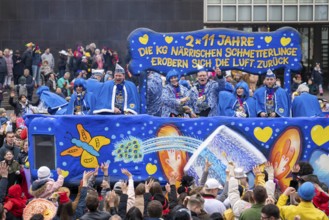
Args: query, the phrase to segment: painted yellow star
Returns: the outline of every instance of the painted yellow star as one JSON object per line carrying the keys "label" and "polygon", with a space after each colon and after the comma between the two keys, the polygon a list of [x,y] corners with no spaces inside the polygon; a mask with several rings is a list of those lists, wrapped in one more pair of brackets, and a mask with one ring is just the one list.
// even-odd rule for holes
{"label": "painted yellow star", "polygon": [[196,40],[195,44],[200,45],[201,44],[201,40],[200,39],[196,39]]}

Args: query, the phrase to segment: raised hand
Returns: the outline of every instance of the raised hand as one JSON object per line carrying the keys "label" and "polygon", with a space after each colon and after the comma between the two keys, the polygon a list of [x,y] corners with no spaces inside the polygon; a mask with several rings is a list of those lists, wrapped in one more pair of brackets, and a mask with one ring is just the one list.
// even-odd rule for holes
{"label": "raised hand", "polygon": [[4,162],[0,162],[0,173],[1,177],[7,178],[8,176],[8,165]]}
{"label": "raised hand", "polygon": [[127,182],[125,181],[123,182],[121,182],[121,189],[123,194],[127,194],[128,188]]}
{"label": "raised hand", "polygon": [[295,164],[292,168],[291,172],[292,170],[292,173],[299,173],[300,169],[300,168],[299,164]]}
{"label": "raised hand", "polygon": [[154,180],[152,179],[148,182],[149,183],[145,182],[145,193],[149,193],[150,190],[154,182]]}
{"label": "raised hand", "polygon": [[206,158],[205,163],[204,171],[207,172],[209,171],[209,169],[212,165],[212,163],[207,159],[209,158]]}
{"label": "raised hand", "polygon": [[100,169],[101,167],[101,169],[103,173],[107,171],[108,171],[109,165],[109,163],[107,162],[103,163],[102,162]]}
{"label": "raised hand", "polygon": [[100,166],[97,166],[94,171],[94,176],[97,176],[98,175],[99,167]]}
{"label": "raised hand", "polygon": [[57,173],[58,175],[62,175],[62,170],[59,168],[57,168]]}
{"label": "raised hand", "polygon": [[104,176],[108,176],[109,162],[105,162],[107,163],[102,163],[100,169],[101,167],[101,169],[104,174]]}
{"label": "raised hand", "polygon": [[289,196],[296,192],[295,188],[291,187],[290,187],[286,188],[286,190],[284,192],[285,195],[288,196]]}
{"label": "raised hand", "polygon": [[178,174],[175,172],[171,172],[170,176],[169,177],[169,181],[170,185],[175,185],[178,177]]}
{"label": "raised hand", "polygon": [[133,178],[132,177],[132,175],[127,169],[123,168],[121,170],[122,174],[126,175],[128,178],[129,179]]}
{"label": "raised hand", "polygon": [[84,171],[83,176],[83,187],[87,187],[88,185],[88,181],[89,179],[93,174],[95,172],[91,171]]}
{"label": "raised hand", "polygon": [[254,166],[253,168],[253,172],[255,176],[262,174],[261,170],[259,166]]}
{"label": "raised hand", "polygon": [[270,180],[274,180],[274,170],[273,166],[271,162],[267,162],[265,165],[265,170],[268,174],[268,179]]}

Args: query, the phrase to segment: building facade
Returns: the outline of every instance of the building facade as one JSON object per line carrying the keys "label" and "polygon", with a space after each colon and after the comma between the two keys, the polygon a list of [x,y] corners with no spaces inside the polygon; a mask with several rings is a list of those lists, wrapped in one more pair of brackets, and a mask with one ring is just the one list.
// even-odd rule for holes
{"label": "building facade", "polygon": [[300,32],[302,40],[303,59],[303,63],[305,67],[305,71],[310,72],[315,62],[320,62],[326,81],[328,81],[329,69],[329,9],[329,0],[204,0],[204,25],[209,28],[220,27],[232,28],[247,31],[273,31],[284,26],[290,26],[296,29]]}

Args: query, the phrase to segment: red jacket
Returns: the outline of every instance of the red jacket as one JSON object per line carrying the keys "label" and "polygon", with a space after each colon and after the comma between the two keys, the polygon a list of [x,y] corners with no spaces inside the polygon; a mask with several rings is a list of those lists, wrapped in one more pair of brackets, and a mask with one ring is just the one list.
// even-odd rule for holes
{"label": "red jacket", "polygon": [[316,207],[321,210],[325,212],[328,217],[329,214],[329,207],[328,209],[329,198],[325,193],[321,192],[320,193],[317,189],[316,192],[316,193],[313,199],[313,203],[315,206]]}
{"label": "red jacket", "polygon": [[12,185],[8,190],[8,194],[5,199],[4,206],[4,207],[7,211],[12,213],[14,216],[18,217],[22,217],[24,208],[25,208],[27,200],[25,196],[22,196],[22,190],[20,186],[21,185],[15,184],[17,185]]}

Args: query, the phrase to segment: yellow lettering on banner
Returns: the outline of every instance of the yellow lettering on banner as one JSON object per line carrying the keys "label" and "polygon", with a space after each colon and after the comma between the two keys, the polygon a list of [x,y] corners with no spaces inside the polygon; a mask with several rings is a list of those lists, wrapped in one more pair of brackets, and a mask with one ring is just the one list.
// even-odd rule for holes
{"label": "yellow lettering on banner", "polygon": [[276,58],[278,57],[273,57],[272,59],[268,60],[264,61],[266,60],[257,60],[257,68],[268,68],[279,65],[287,65],[288,63],[288,58],[290,57],[282,57]]}
{"label": "yellow lettering on banner", "polygon": [[216,61],[216,66],[222,67],[223,66],[229,66],[229,58],[222,59],[218,58],[214,61]]}
{"label": "yellow lettering on banner", "polygon": [[233,36],[219,35],[219,40],[218,38],[217,45],[220,46],[250,46],[248,47],[254,46],[254,37],[238,36]]}
{"label": "yellow lettering on banner", "polygon": [[148,46],[150,47],[140,48],[139,47],[138,51],[141,57],[145,56],[146,55],[152,55],[153,53],[152,49],[153,51],[153,46]]}
{"label": "yellow lettering on banner", "polygon": [[222,49],[212,49],[208,50],[204,49],[196,49],[188,48],[181,46],[176,46],[178,47],[173,46],[172,48],[171,46],[171,53],[169,53],[173,56],[182,56],[192,58],[204,58],[221,57],[222,55]]}
{"label": "yellow lettering on banner", "polygon": [[267,58],[279,56],[297,56],[297,48],[271,48],[269,49],[259,50],[255,50],[256,56],[258,58]]}
{"label": "yellow lettering on banner", "polygon": [[225,53],[226,51],[225,57],[232,57],[230,56],[239,57],[243,57],[254,58],[254,52],[255,51],[246,49],[230,48],[226,48]]}
{"label": "yellow lettering on banner", "polygon": [[156,46],[156,54],[167,54],[168,50],[168,47],[166,46]]}
{"label": "yellow lettering on banner", "polygon": [[254,59],[242,58],[233,58],[233,67],[252,67],[255,61]]}
{"label": "yellow lettering on banner", "polygon": [[188,60],[177,59],[167,58],[156,57],[152,57],[151,62],[152,66],[166,66],[171,67],[184,68],[188,68]]}
{"label": "yellow lettering on banner", "polygon": [[212,63],[211,59],[192,59],[192,68],[197,68],[199,64],[200,65],[206,67],[212,67]]}

